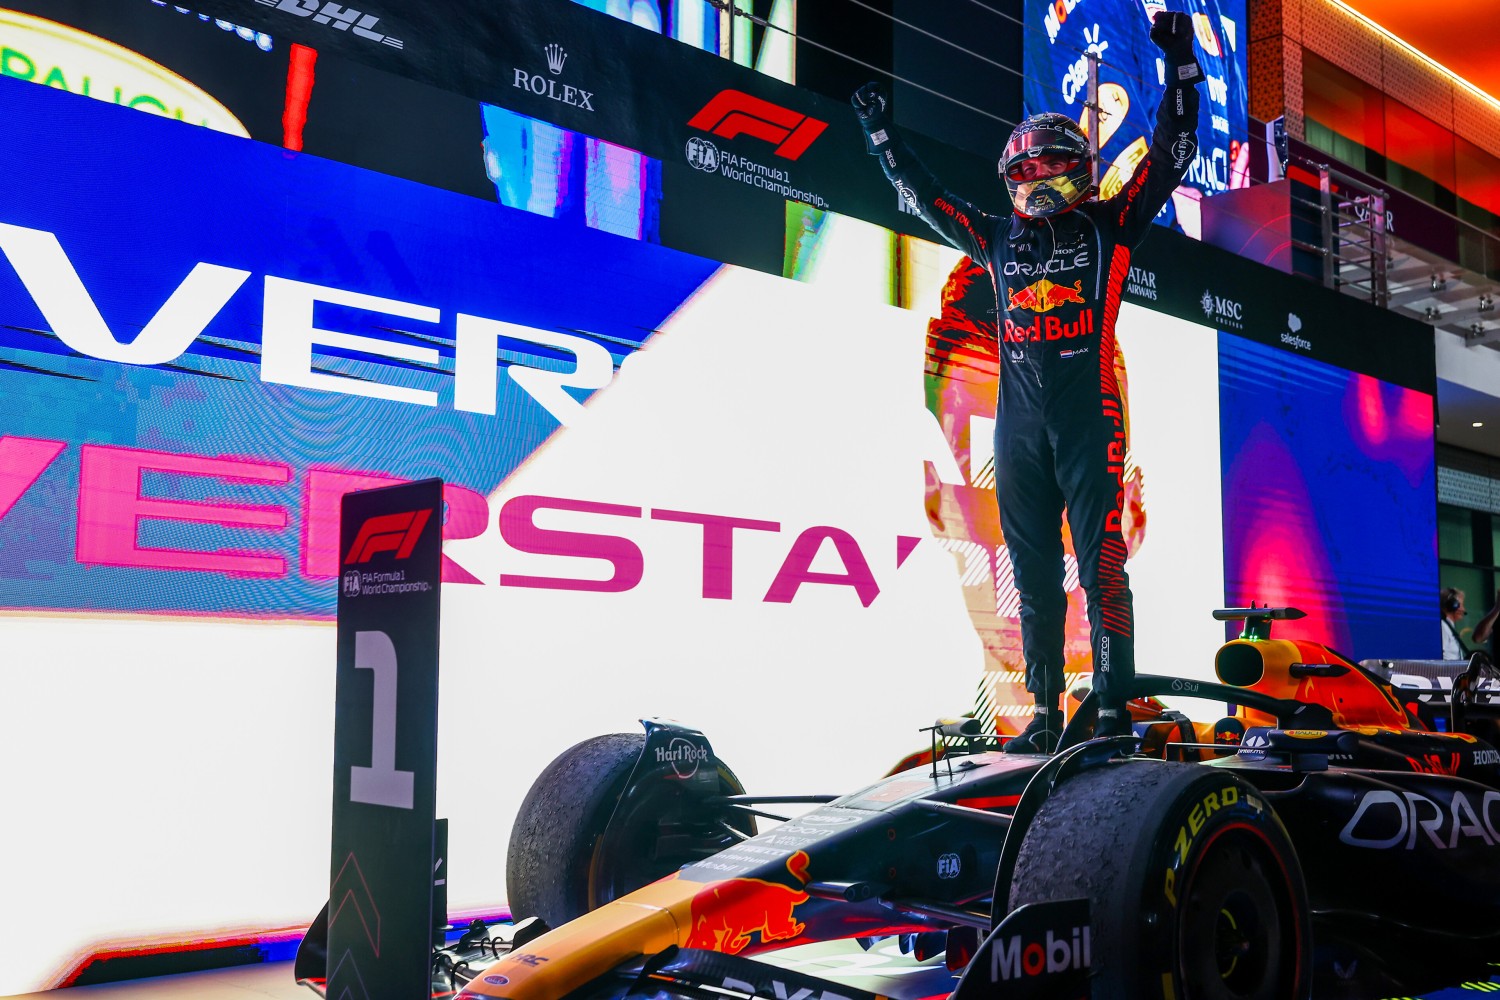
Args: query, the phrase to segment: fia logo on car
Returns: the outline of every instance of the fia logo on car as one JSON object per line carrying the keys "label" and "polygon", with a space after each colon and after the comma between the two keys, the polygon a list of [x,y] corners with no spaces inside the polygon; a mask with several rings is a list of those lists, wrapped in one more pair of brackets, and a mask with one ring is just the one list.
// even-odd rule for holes
{"label": "fia logo on car", "polygon": [[945,853],[937,859],[937,874],[940,879],[950,879],[957,878],[961,872],[961,859],[957,853]]}

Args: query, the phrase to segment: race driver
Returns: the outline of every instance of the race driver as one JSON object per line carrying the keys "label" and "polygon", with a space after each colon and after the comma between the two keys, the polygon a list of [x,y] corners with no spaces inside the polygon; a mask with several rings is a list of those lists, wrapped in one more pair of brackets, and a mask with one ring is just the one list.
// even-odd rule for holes
{"label": "race driver", "polygon": [[1124,419],[1115,365],[1115,325],[1131,253],[1183,177],[1196,152],[1199,69],[1190,15],[1168,11],[1155,15],[1149,37],[1164,53],[1166,87],[1148,154],[1119,192],[1106,201],[1093,200],[1092,163],[1087,136],[1068,116],[1048,112],[1027,118],[1012,132],[998,164],[1014,213],[997,218],[945,189],[909,150],[888,120],[886,95],[873,83],[860,88],[851,99],[872,152],[899,193],[946,241],[988,269],[999,305],[1000,372],[995,450],[998,507],[1021,601],[1020,620],[1027,689],[1035,701],[1033,718],[1004,748],[1009,752],[1051,753],[1060,733],[1066,603],[1061,525],[1066,508],[1087,607],[1099,714],[1096,736],[1127,735],[1132,731],[1126,703],[1134,674],[1132,597],[1124,567],[1127,546],[1121,532],[1125,443]]}

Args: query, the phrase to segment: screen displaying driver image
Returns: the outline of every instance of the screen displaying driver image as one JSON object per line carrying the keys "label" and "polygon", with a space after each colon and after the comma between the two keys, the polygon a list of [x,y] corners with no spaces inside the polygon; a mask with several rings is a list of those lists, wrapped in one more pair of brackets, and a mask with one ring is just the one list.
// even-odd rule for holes
{"label": "screen displaying driver image", "polygon": [[[1024,102],[1027,115],[1051,111],[1084,121],[1088,92],[1090,55],[1099,59],[1100,161],[1101,198],[1108,198],[1125,184],[1146,154],[1154,128],[1156,108],[1162,94],[1165,66],[1161,53],[1148,38],[1152,17],[1170,7],[1160,0],[1027,0],[1025,5]],[[1249,158],[1246,8],[1245,0],[1198,0],[1191,11],[1196,55],[1205,75],[1200,92],[1197,152],[1183,182],[1158,220],[1198,238],[1201,232],[1200,199],[1246,185]]]}
{"label": "screen displaying driver image", "polygon": [[[752,785],[810,792],[866,781],[921,745],[920,725],[969,708],[981,653],[945,550],[929,530],[923,501],[925,316],[886,306],[851,304],[806,284],[712,262],[593,228],[171,121],[16,80],[0,80],[0,107],[30,154],[9,173],[0,223],[0,640],[6,648],[0,742],[6,796],[40,815],[89,817],[87,822],[7,824],[0,907],[0,992],[22,992],[65,982],[88,957],[306,926],[326,895],[339,497],[347,490],[436,475],[446,482],[439,813],[451,820],[451,908],[504,906],[504,845],[522,795],[548,761],[575,741],[656,715],[692,722]],[[832,705],[861,726],[861,753],[848,754],[847,725],[809,726],[808,707]],[[71,154],[80,129],[111,153],[108,174]],[[477,762],[496,776],[477,789],[465,775]],[[58,775],[89,775],[86,802]]]}
{"label": "screen displaying driver image", "polygon": [[[994,368],[980,320],[944,315],[958,254],[854,220],[789,208],[784,275],[732,267],[653,243],[657,168],[639,154],[469,101],[466,188],[336,161],[26,80],[0,78],[0,106],[17,149],[0,202],[0,503],[0,785],[15,804],[0,859],[0,994],[68,983],[91,957],[300,933],[327,896],[339,498],[347,491],[436,475],[445,483],[438,814],[449,819],[451,913],[504,907],[504,850],[521,797],[550,759],[576,741],[662,715],[699,727],[750,789],[818,793],[857,786],[927,743],[917,728],[975,706],[976,687],[1006,732],[1023,706],[1014,586],[993,504]],[[1347,477],[1308,487],[1327,518],[1358,489],[1375,527],[1422,508],[1420,399],[1347,372],[1315,370],[1286,391],[1309,421],[1291,425],[1269,399],[1222,389],[1232,356],[1214,329],[1127,303],[1119,314],[1120,373],[1129,397],[1128,503],[1140,670],[1207,677],[1223,630],[1208,614],[1249,571],[1228,497],[1237,455],[1283,454],[1220,429],[1261,413],[1310,481],[1330,470],[1304,465],[1319,449],[1341,455]],[[1407,559],[1420,576],[1422,526],[1349,556],[1351,520],[1314,523],[1325,558],[1359,567],[1336,581],[1356,635],[1385,612],[1369,582]],[[1069,673],[1087,673],[1087,634],[1075,572],[1069,573]],[[280,52],[207,22],[191,22],[261,59]],[[77,156],[80,133],[109,158]],[[1314,412],[1308,392],[1334,385]]]}

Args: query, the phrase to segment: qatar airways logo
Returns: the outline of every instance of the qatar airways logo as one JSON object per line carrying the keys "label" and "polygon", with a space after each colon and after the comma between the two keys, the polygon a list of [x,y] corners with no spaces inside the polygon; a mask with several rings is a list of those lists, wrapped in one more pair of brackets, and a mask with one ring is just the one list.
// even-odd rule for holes
{"label": "qatar airways logo", "polygon": [[[57,338],[76,353],[101,360],[138,365],[162,365],[181,357],[252,276],[248,270],[197,262],[132,341],[118,340],[54,233],[0,223],[0,248]],[[263,283],[261,381],[348,395],[372,397],[424,407],[439,406],[438,392],[314,370],[317,349],[353,351],[435,368],[441,363],[438,349],[317,328],[313,316],[320,305],[343,306],[423,324],[438,324],[444,316],[437,307],[267,275]],[[598,390],[614,377],[614,362],[607,348],[585,337],[529,327],[457,312],[452,406],[459,411],[496,415],[499,371],[497,355],[502,339],[524,341],[570,352],[577,361],[572,371],[556,372],[514,363],[506,369],[507,375],[564,427],[580,419],[585,409],[567,390]]]}

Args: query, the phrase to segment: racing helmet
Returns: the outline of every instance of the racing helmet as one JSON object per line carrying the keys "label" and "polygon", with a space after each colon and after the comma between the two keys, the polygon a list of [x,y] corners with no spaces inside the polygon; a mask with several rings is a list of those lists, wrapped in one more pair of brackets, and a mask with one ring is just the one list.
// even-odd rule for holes
{"label": "racing helmet", "polygon": [[[1006,185],[1016,213],[1025,217],[1049,216],[1070,210],[1093,193],[1092,160],[1088,139],[1079,125],[1064,114],[1049,112],[1028,117],[1016,127],[1006,144],[999,165],[999,175]],[[1049,154],[1061,157],[1067,162],[1066,168],[1055,176],[1026,180],[1022,171],[1024,162]]]}

